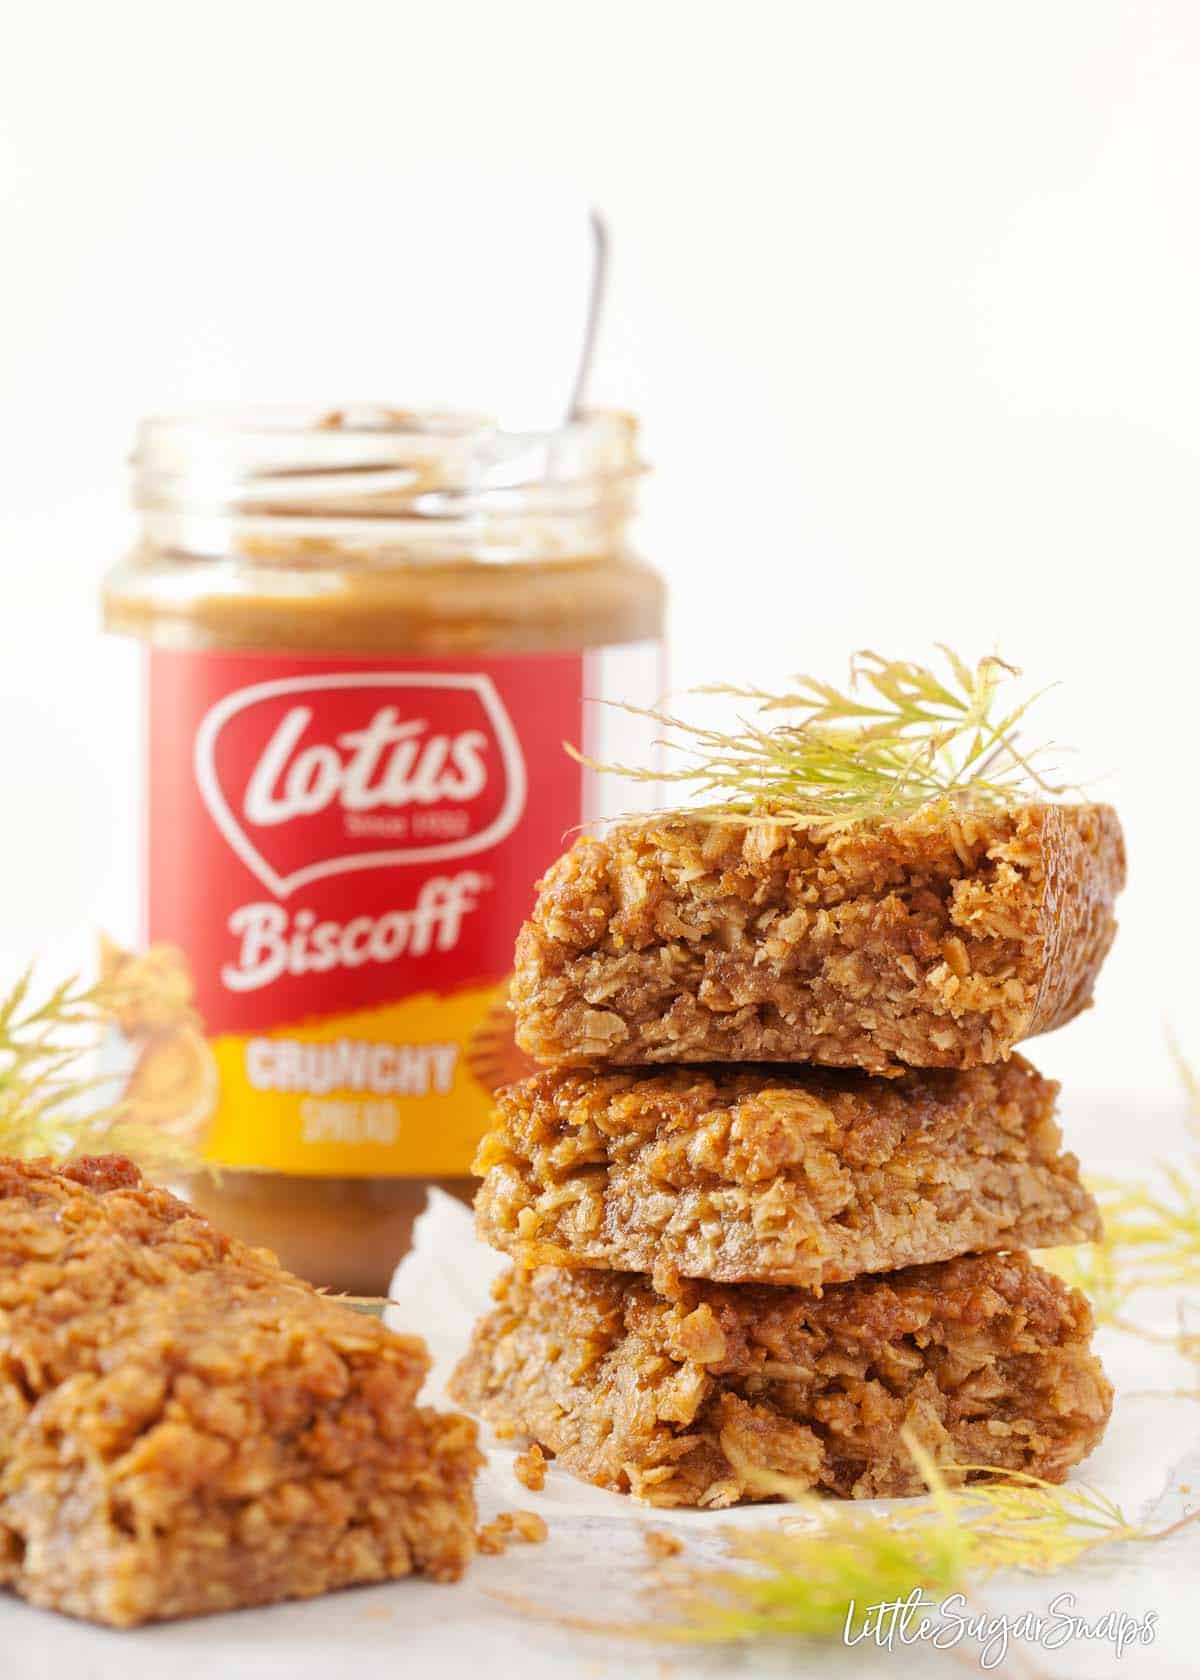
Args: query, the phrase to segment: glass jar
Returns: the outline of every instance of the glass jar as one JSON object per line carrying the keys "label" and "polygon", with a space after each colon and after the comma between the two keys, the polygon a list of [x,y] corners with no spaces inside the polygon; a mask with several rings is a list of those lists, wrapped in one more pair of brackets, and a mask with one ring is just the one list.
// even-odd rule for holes
{"label": "glass jar", "polygon": [[101,965],[115,999],[111,1036],[130,1108],[220,1173],[190,1172],[185,1189],[225,1231],[277,1251],[287,1266],[321,1285],[370,1295],[384,1291],[431,1183],[469,1199],[469,1163],[496,1088],[524,1071],[504,1005],[513,942],[539,876],[578,823],[646,803],[567,756],[564,741],[606,761],[645,752],[645,727],[621,708],[590,707],[591,699],[651,705],[662,692],[663,584],[627,544],[639,467],[634,420],[620,413],[591,413],[548,433],[507,434],[477,415],[368,408],[327,413],[257,411],[148,420],[140,429],[133,466],[142,540],[104,584],[105,627],[141,644],[146,845],[140,886],[141,924],[105,938]]}

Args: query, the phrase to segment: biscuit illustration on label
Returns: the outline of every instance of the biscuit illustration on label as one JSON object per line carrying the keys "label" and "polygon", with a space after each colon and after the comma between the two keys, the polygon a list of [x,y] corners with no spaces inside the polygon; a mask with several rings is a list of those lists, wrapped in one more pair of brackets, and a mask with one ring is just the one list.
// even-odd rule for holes
{"label": "biscuit illustration on label", "polygon": [[523,1079],[536,1071],[535,1063],[515,1044],[514,1023],[506,983],[503,991],[490,1006],[468,1042],[466,1053],[466,1062],[472,1074],[488,1093],[493,1095],[502,1088]]}
{"label": "biscuit illustration on label", "polygon": [[104,1007],[133,1062],[117,1098],[130,1117],[196,1148],[202,1144],[215,1112],[219,1095],[218,1069],[193,1002],[194,985],[184,954],[175,946],[160,942],[141,952],[129,951],[102,935],[99,966]]}

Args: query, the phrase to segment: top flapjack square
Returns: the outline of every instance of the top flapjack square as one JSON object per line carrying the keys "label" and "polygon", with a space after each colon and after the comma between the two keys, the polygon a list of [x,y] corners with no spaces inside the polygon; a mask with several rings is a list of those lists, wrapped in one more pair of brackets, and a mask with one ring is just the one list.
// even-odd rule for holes
{"label": "top flapjack square", "polygon": [[1124,842],[1115,810],[1104,804],[1031,803],[970,811],[946,799],[893,822],[847,826],[824,832],[767,820],[741,821],[680,812],[625,822],[601,836],[580,838],[549,870],[518,942],[512,996],[519,1045],[541,1063],[584,1066],[742,1061],[809,1062],[889,1074],[908,1066],[966,1068],[1005,1059],[1020,1042],[1062,1026],[1090,1004],[1095,979],[1115,935],[1114,901],[1125,880]]}

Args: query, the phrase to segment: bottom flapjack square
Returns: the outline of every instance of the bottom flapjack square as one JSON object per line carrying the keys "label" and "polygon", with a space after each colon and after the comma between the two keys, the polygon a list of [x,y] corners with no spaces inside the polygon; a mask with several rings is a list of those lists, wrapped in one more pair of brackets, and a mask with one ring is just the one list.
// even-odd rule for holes
{"label": "bottom flapjack square", "polygon": [[796,1288],[682,1282],[661,1294],[640,1274],[551,1269],[509,1272],[496,1286],[497,1307],[479,1323],[451,1387],[455,1400],[506,1430],[525,1434],[581,1478],[665,1506],[719,1507],[821,1491],[852,1498],[917,1494],[925,1487],[905,1437],[919,1441],[953,1482],[988,1469],[1019,1471],[1057,1482],[1097,1444],[1111,1411],[1112,1390],[1090,1346],[1093,1316],[1085,1298],[1017,1253],[959,1259],[831,1286],[819,1297]]}

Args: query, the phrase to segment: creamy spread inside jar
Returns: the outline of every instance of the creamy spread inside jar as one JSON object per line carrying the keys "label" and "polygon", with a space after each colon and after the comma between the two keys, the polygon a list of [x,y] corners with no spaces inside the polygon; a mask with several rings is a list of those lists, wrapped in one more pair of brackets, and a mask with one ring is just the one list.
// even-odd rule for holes
{"label": "creamy spread inside jar", "polygon": [[118,982],[112,1028],[130,1106],[221,1171],[189,1175],[187,1192],[229,1232],[276,1250],[288,1266],[323,1286],[376,1294],[385,1287],[431,1182],[468,1198],[470,1161],[495,1089],[523,1072],[504,1001],[514,938],[540,874],[579,823],[645,802],[567,756],[564,741],[597,758],[645,756],[628,713],[588,702],[651,704],[663,693],[663,584],[627,545],[639,464],[632,418],[598,411],[548,433],[508,434],[473,414],[364,409],[327,414],[263,411],[149,420],[141,427],[133,466],[142,540],[105,581],[105,626],[138,643],[144,677],[143,782],[146,831],[137,927],[104,930],[102,971]]}

